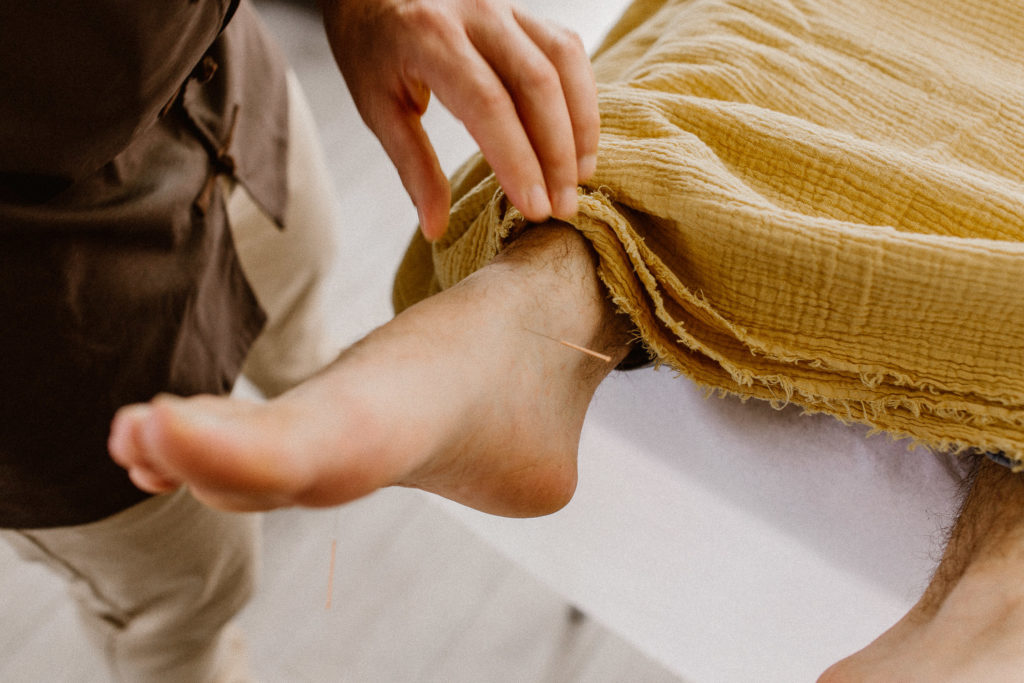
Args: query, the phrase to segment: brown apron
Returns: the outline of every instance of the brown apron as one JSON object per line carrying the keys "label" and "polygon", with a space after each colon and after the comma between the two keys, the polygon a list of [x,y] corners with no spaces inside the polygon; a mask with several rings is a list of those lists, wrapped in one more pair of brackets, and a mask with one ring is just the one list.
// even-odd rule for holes
{"label": "brown apron", "polygon": [[45,3],[0,0],[0,322],[0,527],[39,527],[85,523],[113,514],[145,497],[110,459],[105,446],[110,420],[117,407],[164,391],[183,394],[227,392],[265,319],[237,262],[216,175],[232,174],[280,224],[286,195],[287,105],[283,63],[245,1],[224,27],[234,7],[230,0],[170,0],[152,4],[127,0],[56,0]]}

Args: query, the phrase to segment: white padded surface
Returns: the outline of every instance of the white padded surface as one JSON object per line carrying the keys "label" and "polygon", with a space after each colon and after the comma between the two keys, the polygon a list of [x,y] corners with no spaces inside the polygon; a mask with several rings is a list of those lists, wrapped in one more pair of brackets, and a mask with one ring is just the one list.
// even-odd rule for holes
{"label": "white padded surface", "polygon": [[955,513],[959,478],[948,460],[883,436],[866,437],[866,429],[790,408],[780,412],[763,403],[712,398],[667,370],[615,373],[600,389],[587,420],[581,447],[580,484],[575,500],[559,514],[536,520],[504,520],[442,502],[450,513],[583,609],[691,681],[812,681],[828,665],[866,644],[893,623],[917,600],[939,555],[944,531]]}

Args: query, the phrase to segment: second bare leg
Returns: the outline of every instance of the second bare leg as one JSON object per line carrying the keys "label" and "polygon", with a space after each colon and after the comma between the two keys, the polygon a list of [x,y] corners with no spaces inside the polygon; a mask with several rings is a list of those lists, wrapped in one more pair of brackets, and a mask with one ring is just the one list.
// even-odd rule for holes
{"label": "second bare leg", "polygon": [[881,681],[1020,681],[1024,665],[1024,488],[1024,476],[983,459],[979,464],[976,475],[935,575],[919,602],[903,619],[867,647],[829,669],[820,680],[831,683]]}

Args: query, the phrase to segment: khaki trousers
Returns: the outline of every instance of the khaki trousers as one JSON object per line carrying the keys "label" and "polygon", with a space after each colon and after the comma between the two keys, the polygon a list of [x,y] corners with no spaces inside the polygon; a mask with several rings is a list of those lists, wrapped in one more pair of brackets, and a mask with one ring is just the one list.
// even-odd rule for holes
{"label": "khaki trousers", "polygon": [[[202,506],[185,489],[147,500],[112,517],[91,524],[43,530],[0,530],[0,536],[9,541],[24,559],[43,563],[66,578],[88,637],[103,651],[115,681],[127,683],[239,683],[249,680],[242,637],[231,621],[252,593],[258,574],[260,541],[259,516],[224,513]],[[315,125],[294,75],[289,73],[290,148],[289,153],[289,203],[285,231],[278,230],[241,187],[227,184],[229,215],[239,257],[251,285],[268,316],[268,324],[249,354],[243,372],[265,395],[273,396],[314,373],[336,356],[340,348],[328,338],[327,318],[332,266],[336,252],[333,188],[316,139]]]}

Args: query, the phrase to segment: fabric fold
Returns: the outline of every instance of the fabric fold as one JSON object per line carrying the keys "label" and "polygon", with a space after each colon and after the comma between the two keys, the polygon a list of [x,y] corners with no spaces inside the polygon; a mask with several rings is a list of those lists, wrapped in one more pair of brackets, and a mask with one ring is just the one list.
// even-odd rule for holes
{"label": "fabric fold", "polygon": [[[923,2],[640,0],[629,9],[594,58],[603,123],[598,172],[581,192],[580,213],[571,223],[588,238],[599,258],[599,274],[617,308],[630,317],[645,345],[662,362],[711,390],[824,412],[938,448],[1000,451],[1024,464],[1024,299],[1018,291],[1024,280],[1024,49],[1024,14],[1015,3],[960,0],[937,6]],[[454,204],[447,236],[430,248],[414,241],[396,281],[395,302],[398,309],[454,283],[485,264],[527,224],[507,201],[483,161],[475,157],[453,177]]]}

